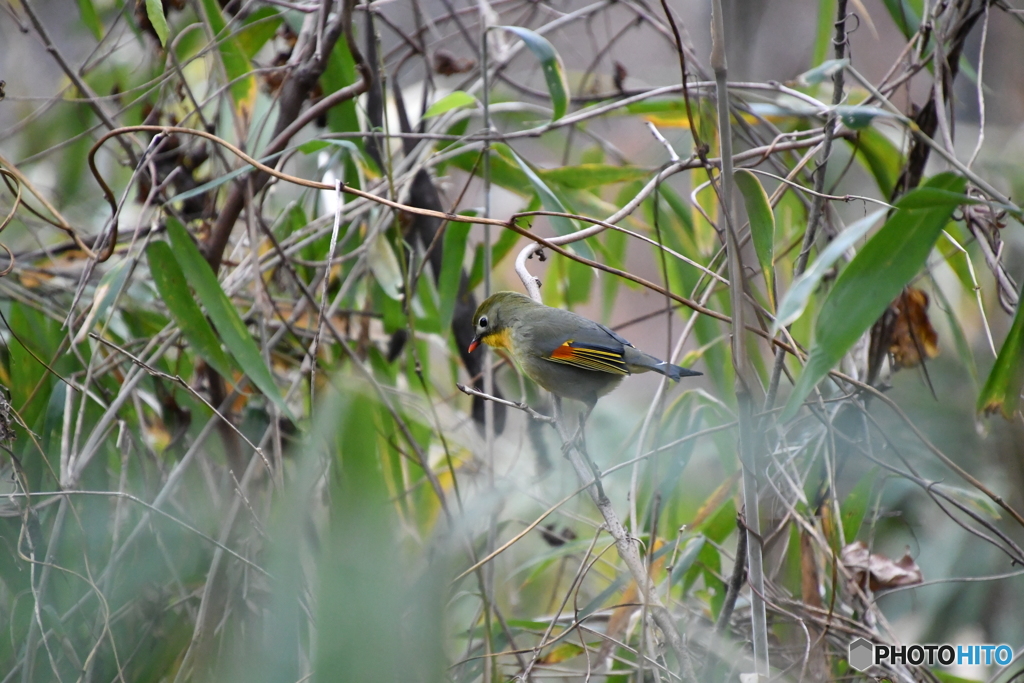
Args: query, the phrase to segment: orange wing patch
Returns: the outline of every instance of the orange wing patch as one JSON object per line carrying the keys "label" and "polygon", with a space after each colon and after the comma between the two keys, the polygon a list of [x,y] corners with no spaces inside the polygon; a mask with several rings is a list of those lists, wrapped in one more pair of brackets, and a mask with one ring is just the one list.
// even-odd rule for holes
{"label": "orange wing patch", "polygon": [[555,362],[571,365],[584,369],[622,375],[631,374],[626,365],[622,353],[601,347],[579,343],[569,340],[560,346],[553,350],[548,359]]}

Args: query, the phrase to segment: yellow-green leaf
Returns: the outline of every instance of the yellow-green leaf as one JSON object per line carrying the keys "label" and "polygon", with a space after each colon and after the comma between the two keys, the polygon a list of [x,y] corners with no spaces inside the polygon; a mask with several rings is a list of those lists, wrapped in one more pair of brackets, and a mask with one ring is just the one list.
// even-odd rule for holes
{"label": "yellow-green leaf", "polygon": [[166,46],[166,43],[169,36],[169,27],[164,12],[162,0],[146,0],[145,5],[147,14],[150,22],[162,46]]}
{"label": "yellow-green leaf", "polygon": [[202,0],[208,24],[218,49],[228,79],[230,83],[229,88],[236,111],[240,116],[247,117],[252,110],[258,91],[257,83],[250,62],[237,39],[232,37],[216,0]]}
{"label": "yellow-green leaf", "polygon": [[497,27],[513,33],[520,37],[541,64],[550,96],[552,100],[553,110],[552,120],[558,120],[567,112],[569,100],[569,88],[563,63],[557,52],[548,40],[534,31],[522,27],[508,26]]}
{"label": "yellow-green leaf", "polygon": [[429,107],[423,115],[423,118],[429,118],[434,117],[455,109],[472,107],[476,106],[477,102],[476,98],[469,94],[461,90],[457,90],[440,99]]}
{"label": "yellow-green leaf", "polygon": [[775,217],[767,194],[756,176],[750,170],[740,169],[733,173],[737,186],[743,196],[750,227],[753,245],[765,279],[769,298],[774,307],[774,253]]}
{"label": "yellow-green leaf", "polygon": [[[1013,323],[979,397],[977,407],[978,411],[988,414],[998,410],[1008,419],[1012,418],[1019,405],[1021,391],[1024,384],[1024,301],[1019,300]],[[1023,292],[1020,299],[1024,299]]]}

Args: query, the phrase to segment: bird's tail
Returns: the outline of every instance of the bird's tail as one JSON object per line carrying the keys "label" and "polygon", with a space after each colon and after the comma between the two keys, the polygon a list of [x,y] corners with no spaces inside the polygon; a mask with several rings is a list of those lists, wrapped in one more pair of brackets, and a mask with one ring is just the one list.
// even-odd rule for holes
{"label": "bird's tail", "polygon": [[675,381],[679,381],[682,377],[695,376],[701,376],[703,373],[676,365],[661,360],[647,354],[643,354],[642,358],[637,362],[633,363],[634,366],[647,370],[654,371],[667,377]]}

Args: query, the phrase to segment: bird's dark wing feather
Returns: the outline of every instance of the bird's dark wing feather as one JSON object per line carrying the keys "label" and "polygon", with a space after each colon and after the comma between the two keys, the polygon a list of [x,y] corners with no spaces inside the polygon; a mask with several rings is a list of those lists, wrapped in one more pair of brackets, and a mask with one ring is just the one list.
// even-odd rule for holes
{"label": "bird's dark wing feather", "polygon": [[[622,375],[631,374],[625,362],[625,349],[632,346],[629,342],[605,326],[572,313],[557,309],[546,309],[543,317],[534,317],[533,328],[537,336],[552,340],[553,346],[548,346],[543,356],[547,360],[593,371]],[[563,330],[572,330],[567,335]]]}
{"label": "bird's dark wing feather", "polygon": [[633,345],[627,340],[609,328],[604,325],[599,323],[595,323],[599,328],[605,332],[616,341],[622,345],[632,347]]}

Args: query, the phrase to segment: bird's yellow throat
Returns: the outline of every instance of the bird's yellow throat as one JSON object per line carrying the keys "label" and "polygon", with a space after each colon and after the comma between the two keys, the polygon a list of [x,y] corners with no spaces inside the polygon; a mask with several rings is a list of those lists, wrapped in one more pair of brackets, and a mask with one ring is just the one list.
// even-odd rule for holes
{"label": "bird's yellow throat", "polygon": [[481,341],[492,347],[504,349],[510,352],[512,351],[510,333],[509,328],[504,328],[498,332],[492,333],[481,338]]}

